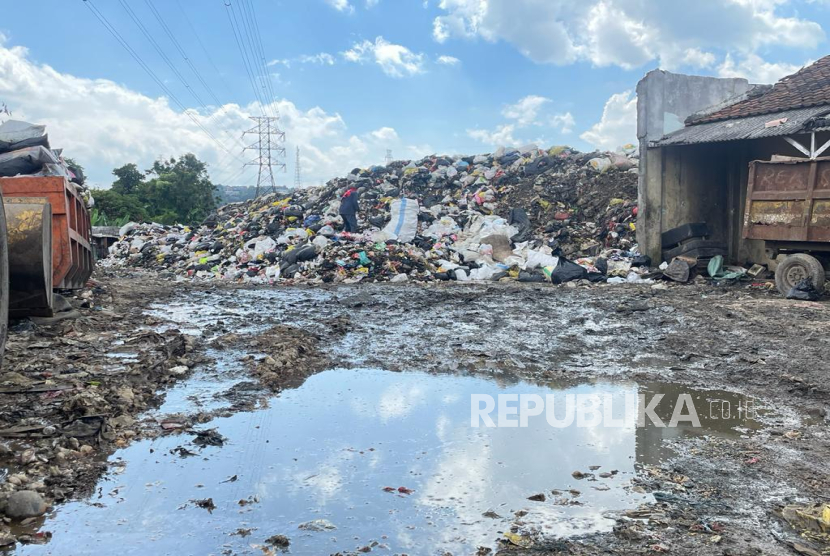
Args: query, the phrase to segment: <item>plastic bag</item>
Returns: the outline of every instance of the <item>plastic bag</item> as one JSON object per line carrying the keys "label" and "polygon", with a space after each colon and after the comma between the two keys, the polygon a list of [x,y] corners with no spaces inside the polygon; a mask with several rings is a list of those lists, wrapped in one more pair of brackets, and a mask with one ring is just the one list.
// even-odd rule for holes
{"label": "plastic bag", "polygon": [[505,265],[492,264],[494,265],[483,265],[478,268],[470,270],[469,279],[472,280],[486,281],[491,280],[498,279],[497,277],[503,276],[508,269]]}
{"label": "plastic bag", "polygon": [[540,251],[528,250],[527,260],[525,265],[525,269],[530,270],[542,267],[556,267],[559,262],[559,258],[555,256],[543,253]]}
{"label": "plastic bag", "polygon": [[819,299],[820,295],[809,278],[803,279],[790,289],[786,297],[788,299],[811,301],[815,301]]}
{"label": "plastic bag", "polygon": [[395,240],[402,243],[411,243],[417,233],[417,228],[419,208],[418,200],[414,199],[401,198],[393,201],[390,206],[391,217],[390,221],[382,231],[382,236],[378,233],[378,239],[383,236],[387,240]]}
{"label": "plastic bag", "polygon": [[593,158],[588,161],[588,165],[596,171],[600,173],[604,173],[606,171],[611,167],[612,163],[608,158],[603,157],[601,158]]}
{"label": "plastic bag", "polygon": [[575,280],[584,279],[587,275],[587,270],[583,267],[571,261],[560,259],[558,263],[551,273],[551,281],[555,284],[559,284]]}

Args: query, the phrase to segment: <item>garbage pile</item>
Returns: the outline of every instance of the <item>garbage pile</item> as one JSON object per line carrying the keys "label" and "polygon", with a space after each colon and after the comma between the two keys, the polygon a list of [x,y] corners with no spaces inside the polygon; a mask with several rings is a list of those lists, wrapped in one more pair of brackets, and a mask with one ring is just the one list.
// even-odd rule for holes
{"label": "garbage pile", "polygon": [[0,177],[33,176],[62,176],[73,182],[81,195],[90,207],[95,204],[86,185],[82,170],[67,162],[62,156],[62,149],[51,149],[45,125],[37,125],[17,120],[8,120],[0,124]]}
{"label": "garbage pile", "polygon": [[[198,227],[129,223],[121,229],[121,240],[113,245],[105,265],[124,265],[170,271],[182,277],[212,278],[244,282],[322,283],[371,281],[500,280],[564,282],[579,279],[619,282],[642,280],[651,262],[637,253],[635,235],[638,159],[633,146],[619,153],[581,153],[564,146],[543,150],[532,145],[518,149],[500,149],[494,153],[475,156],[430,156],[414,162],[399,161],[366,169],[358,169],[323,186],[293,191],[289,196],[271,194],[248,202],[225,205]],[[345,232],[339,209],[342,195],[353,188],[359,196],[358,232]]]}

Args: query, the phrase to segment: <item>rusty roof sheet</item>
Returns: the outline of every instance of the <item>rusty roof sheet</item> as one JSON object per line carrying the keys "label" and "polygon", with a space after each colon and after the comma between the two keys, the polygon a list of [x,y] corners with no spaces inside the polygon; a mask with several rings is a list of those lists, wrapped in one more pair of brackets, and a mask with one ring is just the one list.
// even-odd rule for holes
{"label": "rusty roof sheet", "polygon": [[771,90],[759,96],[738,102],[709,114],[689,117],[686,122],[687,126],[764,114],[770,114],[794,109],[826,105],[830,105],[830,56],[825,56],[814,63],[789,76],[783,78],[774,85]]}
{"label": "rusty roof sheet", "polygon": [[752,139],[791,135],[804,131],[813,122],[830,113],[830,106],[819,106],[821,107],[803,108],[779,112],[774,114],[764,114],[737,119],[700,124],[685,127],[665,136],[661,139],[649,144],[656,147],[705,143]]}

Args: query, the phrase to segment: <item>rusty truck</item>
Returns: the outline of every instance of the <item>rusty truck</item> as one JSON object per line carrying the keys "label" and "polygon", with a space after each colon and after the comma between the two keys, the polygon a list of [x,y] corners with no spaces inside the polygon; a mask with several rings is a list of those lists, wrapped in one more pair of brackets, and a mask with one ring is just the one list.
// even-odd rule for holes
{"label": "rusty truck", "polygon": [[808,279],[818,292],[823,291],[826,279],[826,269],[830,263],[830,158],[796,159],[782,161],[754,161],[750,163],[743,235],[747,239],[764,240],[768,251],[773,259],[785,255],[778,263],[775,273],[776,287],[784,296],[803,279]]}

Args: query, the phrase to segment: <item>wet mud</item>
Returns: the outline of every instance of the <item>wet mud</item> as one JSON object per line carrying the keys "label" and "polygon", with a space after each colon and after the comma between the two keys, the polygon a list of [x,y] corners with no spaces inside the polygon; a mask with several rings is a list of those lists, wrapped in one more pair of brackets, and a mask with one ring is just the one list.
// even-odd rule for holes
{"label": "wet mud", "polygon": [[[828,461],[826,361],[830,353],[826,330],[830,313],[822,303],[784,301],[763,291],[694,285],[661,289],[632,285],[587,288],[503,285],[423,286],[363,285],[322,288],[246,288],[173,282],[142,273],[103,276],[100,290],[69,329],[19,327],[12,333],[2,388],[26,387],[26,393],[9,393],[0,414],[7,425],[52,426],[48,435],[6,439],[6,493],[34,484],[52,508],[44,517],[7,521],[7,536],[21,554],[94,554],[104,552],[178,554],[258,554],[285,550],[295,554],[414,554],[565,553],[792,554],[793,546],[815,550],[779,515],[787,504],[827,501]],[[551,427],[542,414],[520,428],[471,427],[471,395],[549,395],[561,405],[568,394],[596,395],[622,425],[615,427]],[[639,426],[621,401],[627,396],[693,398],[702,426]],[[74,438],[71,423],[103,414],[95,441]],[[672,403],[655,411],[667,423],[672,417]],[[72,389],[36,392],[32,389],[66,384]],[[48,363],[61,372],[44,377]],[[7,482],[22,475],[25,486]]]}

